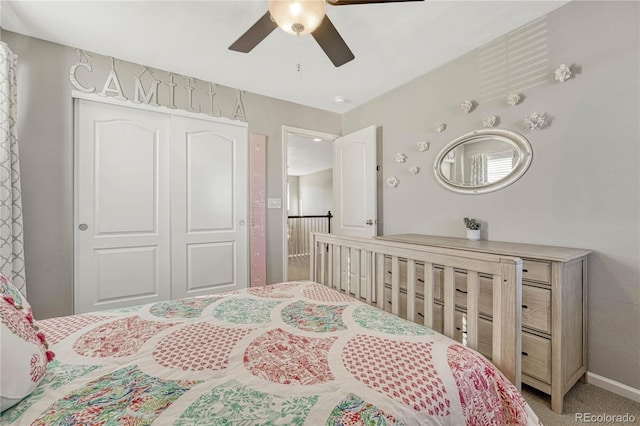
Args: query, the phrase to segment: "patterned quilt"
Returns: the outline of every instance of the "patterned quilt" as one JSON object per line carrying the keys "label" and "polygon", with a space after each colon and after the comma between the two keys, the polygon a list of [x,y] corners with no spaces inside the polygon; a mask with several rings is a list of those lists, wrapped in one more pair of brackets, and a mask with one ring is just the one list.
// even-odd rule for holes
{"label": "patterned quilt", "polygon": [[339,425],[463,425],[539,424],[538,419],[515,388],[481,355],[425,327],[404,320],[313,282],[290,282],[196,298],[169,301],[128,308],[51,319],[39,322],[57,357],[50,363],[45,378],[31,395],[0,415],[1,424],[38,425]]}

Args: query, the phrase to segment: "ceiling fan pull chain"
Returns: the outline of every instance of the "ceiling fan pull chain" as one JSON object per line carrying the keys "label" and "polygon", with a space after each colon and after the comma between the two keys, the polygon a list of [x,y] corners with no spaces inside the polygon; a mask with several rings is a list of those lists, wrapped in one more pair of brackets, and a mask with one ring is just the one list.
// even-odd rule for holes
{"label": "ceiling fan pull chain", "polygon": [[300,36],[298,33],[297,38],[297,48],[299,53],[298,56],[298,61],[296,65],[299,78],[301,78],[301,74],[302,54],[302,49]]}

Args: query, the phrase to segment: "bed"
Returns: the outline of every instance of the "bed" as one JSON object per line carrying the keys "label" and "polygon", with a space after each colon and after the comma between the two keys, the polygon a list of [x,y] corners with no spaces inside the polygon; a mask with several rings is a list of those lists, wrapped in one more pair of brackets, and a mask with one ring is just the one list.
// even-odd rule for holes
{"label": "bed", "polygon": [[[359,424],[392,425],[466,425],[539,424],[538,419],[513,384],[482,355],[422,325],[402,319],[365,302],[376,297],[340,291],[312,281],[282,283],[231,292],[39,321],[38,325],[55,355],[38,386],[30,395],[0,415],[1,424],[34,425],[279,425],[355,425]],[[329,265],[318,263],[313,274]]]}

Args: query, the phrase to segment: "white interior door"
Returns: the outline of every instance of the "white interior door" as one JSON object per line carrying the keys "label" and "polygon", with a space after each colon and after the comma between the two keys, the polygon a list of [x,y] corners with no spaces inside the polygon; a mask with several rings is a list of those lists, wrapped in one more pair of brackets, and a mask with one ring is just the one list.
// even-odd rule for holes
{"label": "white interior door", "polygon": [[377,235],[377,201],[376,192],[377,186],[376,165],[376,126],[371,126],[336,139],[333,152],[333,201],[335,212],[332,229],[334,234],[364,237],[372,237]]}
{"label": "white interior door", "polygon": [[242,126],[184,117],[173,117],[171,125],[172,223],[172,289],[174,298],[208,294],[214,291],[229,290],[247,287],[248,279],[247,215],[248,161],[247,129]]}
{"label": "white interior door", "polygon": [[75,232],[75,260],[74,311],[78,313],[170,299],[169,130],[170,116],[124,107],[77,99],[76,108],[75,168],[76,212],[74,220]]}

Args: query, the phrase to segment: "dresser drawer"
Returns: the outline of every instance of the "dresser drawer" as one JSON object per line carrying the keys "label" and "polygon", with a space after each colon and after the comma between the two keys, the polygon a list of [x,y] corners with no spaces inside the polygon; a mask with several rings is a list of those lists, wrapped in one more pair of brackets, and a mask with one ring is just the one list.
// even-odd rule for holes
{"label": "dresser drawer", "polygon": [[[483,318],[479,318],[478,329],[479,334],[478,339],[478,351],[489,359],[491,359],[492,349],[492,322]],[[464,313],[456,310],[455,315],[455,322],[454,341],[463,342],[463,335],[467,333],[463,328],[463,321]],[[444,318],[443,311],[443,306],[439,304],[434,304],[434,320],[432,329],[437,332],[442,334]],[[423,324],[424,318],[424,305],[422,299],[416,299],[416,305],[417,323]]]}
{"label": "dresser drawer", "polygon": [[[522,336],[522,372],[546,383],[551,383],[551,344],[550,340],[523,331]],[[492,322],[484,318],[479,318],[478,352],[491,360],[492,354]],[[432,329],[439,333],[443,333],[443,307],[439,304],[434,304],[434,319]],[[455,315],[455,330],[454,339],[462,343],[464,331],[462,325],[464,313],[456,310]],[[416,316],[416,323],[424,324],[424,303],[422,298],[416,298],[415,306]],[[406,319],[406,294],[400,293],[400,316]],[[385,308],[390,311],[390,289],[385,290]],[[534,292],[541,289],[534,288]]]}
{"label": "dresser drawer", "polygon": [[[415,313],[415,322],[421,325],[424,325],[424,300],[420,294],[415,299],[415,303],[414,307]],[[441,304],[434,303],[434,325],[432,328],[437,332],[442,333],[443,313]],[[398,316],[404,319],[407,319],[407,295],[405,291],[400,291],[399,298],[399,307]],[[391,288],[385,285],[384,300],[384,310],[388,312],[392,312]]]}
{"label": "dresser drawer", "polygon": [[523,326],[541,331],[547,333],[551,333],[551,290],[549,289],[535,287],[527,285],[523,285],[522,290],[522,322]]}
{"label": "dresser drawer", "polygon": [[[493,297],[493,279],[485,276],[480,276],[479,279],[480,288],[479,299],[479,312],[492,317]],[[466,310],[467,304],[467,296],[468,292],[467,285],[467,273],[455,271],[455,285],[456,289],[455,294],[456,305]]]}
{"label": "dresser drawer", "polygon": [[[543,338],[523,331],[522,336],[522,373],[542,381],[549,384],[551,383],[551,343],[549,339]],[[479,330],[478,343],[478,351],[483,355],[490,360],[492,359],[492,322],[481,317],[478,324]],[[461,328],[463,313],[456,311],[456,321],[455,340],[461,342],[463,334]],[[439,327],[442,322],[442,309],[439,310],[440,315],[436,316]]]}
{"label": "dresser drawer", "polygon": [[[407,296],[406,291],[400,291],[399,298],[399,305],[398,316],[404,319],[407,319]],[[384,294],[384,310],[388,312],[392,312],[393,307],[392,300],[392,296],[391,288],[385,285]]]}
{"label": "dresser drawer", "polygon": [[[528,285],[523,285],[522,290],[522,322],[523,326],[541,331],[546,333],[550,333],[551,313],[550,314],[551,293],[550,289],[535,287]],[[479,312],[483,314],[493,317],[493,282],[491,278],[480,276]],[[467,306],[467,285],[466,274],[460,272],[456,272],[456,305],[465,310]]]}
{"label": "dresser drawer", "polygon": [[522,336],[522,373],[542,381],[548,384],[551,384],[551,343],[549,339],[543,338],[523,331]]}
{"label": "dresser drawer", "polygon": [[548,262],[523,259],[523,280],[527,280],[541,282],[549,284],[551,281],[551,264]]}
{"label": "dresser drawer", "polygon": [[[433,325],[432,329],[439,333],[443,333],[443,309],[441,304],[434,303],[433,321]],[[424,325],[424,299],[420,296],[415,299],[415,322],[421,325]],[[399,309],[398,316],[404,319],[407,319],[407,308],[406,310],[407,297],[406,293],[401,291],[399,299],[400,304]],[[392,311],[391,289],[385,286],[384,310],[388,312]]]}
{"label": "dresser drawer", "polygon": [[[492,359],[492,322],[483,318],[479,318],[478,325],[478,346],[477,351],[490,360]],[[454,339],[459,342],[463,342],[463,336],[467,332],[463,330],[462,321],[464,315],[462,312],[456,311],[455,314],[455,328]]]}
{"label": "dresser drawer", "polygon": [[[433,278],[434,288],[434,300],[442,301],[442,286],[443,280],[442,273],[442,269],[438,268],[434,268],[434,274]],[[415,284],[416,294],[422,296],[424,293],[424,264],[420,263],[416,263],[416,269],[415,274],[416,280]],[[407,261],[401,259],[399,262],[399,280],[400,288],[406,290],[407,274]],[[391,285],[392,281],[392,273],[391,258],[387,257],[385,259],[385,284]]]}
{"label": "dresser drawer", "polygon": [[[433,313],[434,317],[433,320],[433,325],[432,329],[437,332],[443,334],[443,309],[442,305],[434,303],[434,309]],[[422,325],[424,324],[424,304],[423,299],[416,299],[416,315],[417,317],[416,322]]]}

